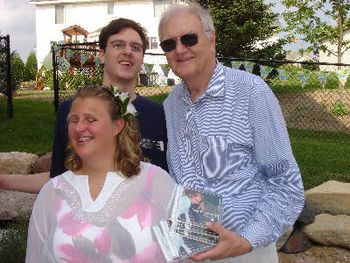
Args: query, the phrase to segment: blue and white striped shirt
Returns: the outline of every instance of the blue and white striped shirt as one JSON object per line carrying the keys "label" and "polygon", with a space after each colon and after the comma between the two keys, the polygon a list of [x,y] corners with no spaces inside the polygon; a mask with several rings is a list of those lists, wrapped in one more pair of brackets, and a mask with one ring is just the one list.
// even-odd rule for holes
{"label": "blue and white striped shirt", "polygon": [[223,226],[246,238],[254,248],[267,245],[277,240],[289,227],[293,225],[303,207],[304,201],[304,191],[299,168],[293,156],[285,123],[278,101],[266,83],[259,77],[246,72],[225,67],[218,63],[205,93],[192,103],[186,84],[177,85],[164,102],[167,126],[168,140],[167,159],[171,176],[180,184],[221,194],[223,199],[223,207],[222,222]]}

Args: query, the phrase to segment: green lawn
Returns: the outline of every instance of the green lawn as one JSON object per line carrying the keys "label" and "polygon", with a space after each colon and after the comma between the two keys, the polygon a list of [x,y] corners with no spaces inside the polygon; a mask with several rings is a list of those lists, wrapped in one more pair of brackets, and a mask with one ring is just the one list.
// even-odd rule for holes
{"label": "green lawn", "polygon": [[[349,159],[350,153],[350,138],[344,137],[340,137],[336,134],[328,133],[317,133],[311,132],[294,130],[290,132],[293,151],[302,173],[305,189],[311,188],[329,180],[338,180],[344,182],[350,182],[350,163]],[[14,100],[14,115],[13,119],[0,118],[0,152],[19,151],[29,152],[39,154],[51,151],[54,123],[54,109],[52,101],[48,100],[36,99],[32,100],[28,99],[17,99]],[[163,99],[157,95],[152,98],[158,101]]]}
{"label": "green lawn", "polygon": [[335,180],[345,182],[350,182],[350,163],[349,159],[350,153],[350,139],[347,135],[341,136],[330,133],[317,133],[305,131],[296,131],[294,130],[289,132],[294,155],[300,167],[305,188],[308,189],[321,184],[329,180]]}
{"label": "green lawn", "polygon": [[[19,151],[40,154],[51,151],[51,146],[53,138],[53,134],[55,118],[53,103],[52,101],[48,101],[25,99],[13,99],[13,118],[9,119],[2,117],[0,120],[0,152]],[[5,105],[2,101],[1,106]],[[2,106],[0,110],[4,110]]]}

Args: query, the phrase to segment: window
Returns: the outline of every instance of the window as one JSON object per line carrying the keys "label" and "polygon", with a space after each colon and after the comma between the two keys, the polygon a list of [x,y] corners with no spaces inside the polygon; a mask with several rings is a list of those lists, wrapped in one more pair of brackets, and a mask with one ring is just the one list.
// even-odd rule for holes
{"label": "window", "polygon": [[64,19],[64,6],[62,5],[55,5],[55,24],[63,24],[65,22]]}
{"label": "window", "polygon": [[150,45],[150,49],[156,49],[158,48],[158,44],[157,39],[156,37],[150,37],[149,40]]}
{"label": "window", "polygon": [[114,3],[113,1],[109,1],[108,3],[107,1],[107,14],[110,15],[114,14]]}
{"label": "window", "polygon": [[172,4],[173,1],[171,0],[153,0],[154,8],[154,16],[156,17],[160,17],[162,13],[166,10],[168,6]]}
{"label": "window", "polygon": [[156,37],[148,37],[148,46],[147,44],[146,49],[156,49],[158,48],[158,44],[157,39]]}

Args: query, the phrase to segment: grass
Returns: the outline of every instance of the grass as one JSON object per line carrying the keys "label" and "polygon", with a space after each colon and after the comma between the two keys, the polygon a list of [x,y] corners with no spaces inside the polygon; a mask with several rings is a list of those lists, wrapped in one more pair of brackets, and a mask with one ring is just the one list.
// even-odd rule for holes
{"label": "grass", "polygon": [[[34,153],[40,155],[51,151],[53,136],[55,117],[53,102],[45,100],[23,99],[13,99],[13,118],[9,119],[2,117],[0,120],[0,152],[4,152],[17,151]],[[5,105],[2,101],[0,104]]]}
{"label": "grass", "polygon": [[28,231],[29,215],[22,215],[9,223],[6,227],[6,230],[2,232],[2,236],[0,240],[0,262],[25,262],[27,234]]}
{"label": "grass", "polygon": [[330,180],[335,180],[350,183],[350,164],[349,160],[350,152],[350,135],[336,136],[332,133],[291,130],[289,132],[294,155],[301,170],[301,172],[305,189],[309,189]]}

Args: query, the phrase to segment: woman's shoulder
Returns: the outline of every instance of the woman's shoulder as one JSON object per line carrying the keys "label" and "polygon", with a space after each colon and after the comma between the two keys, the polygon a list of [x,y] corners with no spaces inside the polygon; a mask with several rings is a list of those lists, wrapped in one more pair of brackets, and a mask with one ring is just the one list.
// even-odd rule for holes
{"label": "woman's shoulder", "polygon": [[67,171],[63,173],[50,179],[48,182],[46,182],[41,191],[48,188],[59,188],[63,181],[64,180],[69,181],[69,178],[72,178],[73,174],[74,175],[71,171]]}
{"label": "woman's shoulder", "polygon": [[168,174],[167,171],[166,171],[162,168],[158,166],[148,162],[141,161],[140,167],[141,169],[141,173],[150,173],[148,172],[163,173]]}
{"label": "woman's shoulder", "polygon": [[142,177],[150,177],[157,178],[157,181],[165,182],[168,181],[170,182],[173,181],[173,180],[167,171],[166,171],[162,168],[153,164],[146,162],[141,162],[140,168],[141,166],[141,171],[139,175]]}

